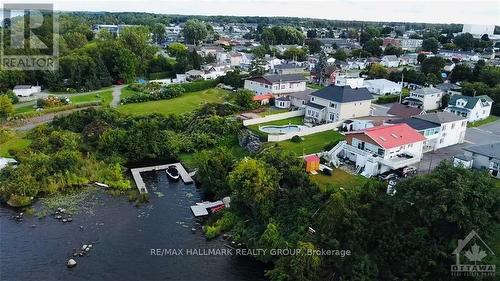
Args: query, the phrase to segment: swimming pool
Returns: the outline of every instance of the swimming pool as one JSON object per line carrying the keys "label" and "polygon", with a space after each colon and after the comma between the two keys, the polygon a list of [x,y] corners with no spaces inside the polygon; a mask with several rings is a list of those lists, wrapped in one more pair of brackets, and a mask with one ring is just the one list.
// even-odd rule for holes
{"label": "swimming pool", "polygon": [[270,134],[284,134],[296,132],[300,131],[302,126],[298,125],[285,125],[281,126],[275,125],[266,125],[268,126],[263,126],[259,127],[259,130],[265,133]]}

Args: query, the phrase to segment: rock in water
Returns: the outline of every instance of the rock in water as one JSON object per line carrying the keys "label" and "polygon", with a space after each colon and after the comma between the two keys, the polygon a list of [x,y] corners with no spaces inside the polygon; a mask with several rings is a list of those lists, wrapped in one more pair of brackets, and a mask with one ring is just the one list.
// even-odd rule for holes
{"label": "rock in water", "polygon": [[67,262],[67,267],[70,268],[75,267],[77,263],[76,262],[74,259],[69,259]]}

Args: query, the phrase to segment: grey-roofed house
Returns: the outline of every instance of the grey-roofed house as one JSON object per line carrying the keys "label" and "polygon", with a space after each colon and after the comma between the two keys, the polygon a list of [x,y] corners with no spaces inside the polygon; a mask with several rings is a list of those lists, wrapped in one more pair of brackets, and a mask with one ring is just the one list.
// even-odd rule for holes
{"label": "grey-roofed house", "polygon": [[475,145],[464,148],[464,154],[462,155],[455,156],[454,161],[454,166],[463,166],[468,168],[472,168],[480,170],[485,169],[489,171],[492,176],[500,179],[500,141],[495,143],[480,145]]}
{"label": "grey-roofed house", "polygon": [[443,83],[435,85],[435,88],[439,89],[445,93],[451,95],[460,94],[461,88],[461,87],[455,84],[451,83]]}
{"label": "grey-roofed house", "polygon": [[305,73],[304,67],[294,63],[288,63],[284,64],[276,65],[273,70],[275,74],[285,75],[288,74],[298,74]]}
{"label": "grey-roofed house", "polygon": [[280,108],[290,108],[291,104],[291,100],[287,97],[282,96],[284,97],[275,98],[275,107]]}
{"label": "grey-roofed house", "polygon": [[301,108],[305,107],[305,105],[310,99],[310,94],[316,90],[312,89],[309,89],[309,88],[304,91],[296,92],[285,95],[289,98],[291,102],[291,106],[298,107],[296,108]]}
{"label": "grey-roofed house", "polygon": [[306,106],[305,120],[314,123],[326,123],[337,122],[352,118],[367,116],[371,114],[371,101],[373,97],[366,88],[356,88],[354,89],[349,86],[338,86],[332,85],[311,93],[309,101]]}
{"label": "grey-roofed house", "polygon": [[420,108],[426,111],[435,110],[441,107],[442,98],[444,94],[442,90],[432,87],[425,87],[427,88],[422,88],[415,90],[411,92],[409,97],[405,98],[404,101],[406,103],[410,106]]}
{"label": "grey-roofed house", "polygon": [[448,105],[445,110],[452,113],[466,118],[469,122],[473,122],[485,119],[489,116],[492,108],[493,100],[489,96],[483,95],[474,97],[461,95],[453,95],[448,103]]}

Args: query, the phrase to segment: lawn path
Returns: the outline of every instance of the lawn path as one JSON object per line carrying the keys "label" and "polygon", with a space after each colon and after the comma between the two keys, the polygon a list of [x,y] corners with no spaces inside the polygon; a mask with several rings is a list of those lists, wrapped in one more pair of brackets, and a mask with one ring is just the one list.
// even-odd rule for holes
{"label": "lawn path", "polygon": [[117,85],[119,86],[115,86],[114,85],[112,94],[113,98],[112,101],[110,105],[112,108],[116,108],[119,104],[121,100],[121,90],[128,85]]}

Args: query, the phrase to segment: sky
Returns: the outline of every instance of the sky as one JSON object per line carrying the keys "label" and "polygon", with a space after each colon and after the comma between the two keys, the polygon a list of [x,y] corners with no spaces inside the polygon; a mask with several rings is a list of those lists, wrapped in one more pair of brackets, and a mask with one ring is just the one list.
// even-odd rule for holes
{"label": "sky", "polygon": [[[163,14],[202,15],[226,15],[259,16],[267,17],[274,16],[303,17],[339,20],[382,21],[415,22],[438,23],[500,24],[500,0],[492,1],[435,0],[383,0],[279,0],[141,0],[103,0],[99,1],[91,0],[31,0],[26,3],[54,3],[56,10],[71,11],[99,11],[122,12],[147,12]],[[25,0],[3,0],[4,3],[21,3]]]}

